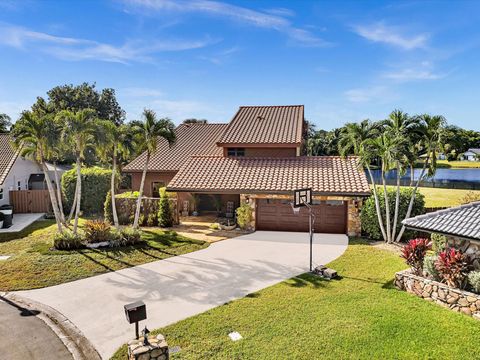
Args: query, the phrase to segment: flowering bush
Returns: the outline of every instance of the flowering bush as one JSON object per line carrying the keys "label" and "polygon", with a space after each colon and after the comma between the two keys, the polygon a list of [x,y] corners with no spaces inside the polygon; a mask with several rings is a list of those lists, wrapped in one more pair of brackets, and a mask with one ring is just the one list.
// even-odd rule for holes
{"label": "flowering bush", "polygon": [[84,228],[85,234],[85,239],[88,243],[92,243],[105,242],[109,241],[111,237],[111,228],[109,223],[105,221],[99,220],[89,220],[85,222]]}
{"label": "flowering bush", "polygon": [[466,284],[467,275],[470,269],[470,260],[468,256],[459,250],[452,248],[448,248],[439,253],[437,261],[435,264],[437,270],[442,280],[449,286],[460,288],[464,288]]}
{"label": "flowering bush", "polygon": [[422,275],[423,265],[424,259],[427,251],[431,249],[431,244],[429,240],[424,238],[417,238],[409,241],[403,248],[401,257],[404,258],[407,264],[410,265],[413,271],[417,275]]}

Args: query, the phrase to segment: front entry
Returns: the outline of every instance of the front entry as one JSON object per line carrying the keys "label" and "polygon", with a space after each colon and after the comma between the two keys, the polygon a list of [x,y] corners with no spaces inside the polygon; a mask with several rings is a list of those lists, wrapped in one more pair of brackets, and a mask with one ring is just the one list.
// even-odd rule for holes
{"label": "front entry", "polygon": [[[302,207],[298,215],[294,215],[293,211],[290,204],[290,200],[270,199],[258,199],[257,212],[257,221],[256,228],[259,230],[284,231],[291,231],[302,232],[309,231],[309,212],[306,207]],[[347,232],[347,204],[343,201],[315,201],[313,206],[315,217],[314,231],[317,233],[334,233],[343,234]]]}

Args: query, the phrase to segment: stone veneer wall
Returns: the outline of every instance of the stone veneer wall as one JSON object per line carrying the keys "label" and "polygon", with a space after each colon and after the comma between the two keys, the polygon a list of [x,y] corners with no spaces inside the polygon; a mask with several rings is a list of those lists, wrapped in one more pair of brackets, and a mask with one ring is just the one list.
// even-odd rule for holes
{"label": "stone veneer wall", "polygon": [[474,317],[480,320],[480,295],[455,288],[450,287],[445,284],[418,276],[411,273],[411,270],[406,270],[395,273],[395,286],[400,289],[416,295],[429,301],[431,301],[455,311],[463,313]]}
{"label": "stone veneer wall", "polygon": [[[323,201],[330,200],[334,200],[347,201],[347,210],[348,214],[347,227],[347,234],[350,236],[361,236],[361,229],[360,210],[364,200],[360,197],[327,196],[314,196],[314,200],[319,200]],[[249,203],[253,210],[253,214],[251,224],[250,226],[251,230],[255,230],[256,203],[256,199],[268,198],[271,199],[292,199],[292,195],[264,194],[240,194],[240,202],[244,203],[247,197],[249,198]]]}
{"label": "stone veneer wall", "polygon": [[168,345],[163,335],[160,334],[156,336],[149,336],[149,345],[144,345],[143,342],[144,338],[142,336],[138,339],[133,340],[128,343],[128,360],[169,360],[169,352]]}
{"label": "stone veneer wall", "polygon": [[447,247],[453,247],[461,251],[466,254],[471,258],[473,266],[475,270],[480,270],[480,242],[473,240],[468,240],[455,237],[447,236]]}

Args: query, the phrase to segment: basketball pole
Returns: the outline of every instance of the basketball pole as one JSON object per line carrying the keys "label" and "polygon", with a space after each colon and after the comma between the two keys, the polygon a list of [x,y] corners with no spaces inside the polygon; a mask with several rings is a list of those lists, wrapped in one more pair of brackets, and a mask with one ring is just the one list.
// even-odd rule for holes
{"label": "basketball pole", "polygon": [[312,272],[313,272],[313,219],[312,208],[307,202],[303,201],[306,207],[307,206],[309,210],[309,225],[310,245],[310,252],[309,271]]}

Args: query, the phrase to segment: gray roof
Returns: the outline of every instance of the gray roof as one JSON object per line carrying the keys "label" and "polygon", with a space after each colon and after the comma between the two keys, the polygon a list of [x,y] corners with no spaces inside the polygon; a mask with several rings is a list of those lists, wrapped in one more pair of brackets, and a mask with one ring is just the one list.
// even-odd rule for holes
{"label": "gray roof", "polygon": [[12,145],[10,135],[6,134],[0,134],[0,185],[3,185],[4,182],[15,162],[18,156],[19,151],[14,149]]}
{"label": "gray roof", "polygon": [[466,152],[471,152],[476,154],[480,154],[480,148],[471,148]]}
{"label": "gray roof", "polygon": [[434,232],[476,240],[480,240],[480,202],[473,202],[468,204],[460,206],[421,215],[412,218],[406,219],[402,222],[406,227],[411,229],[430,232]]}

